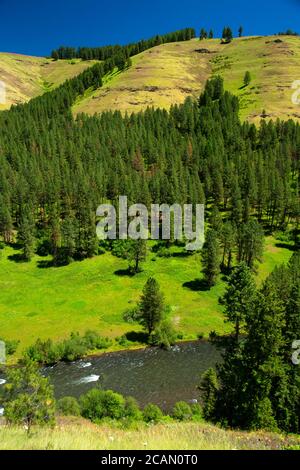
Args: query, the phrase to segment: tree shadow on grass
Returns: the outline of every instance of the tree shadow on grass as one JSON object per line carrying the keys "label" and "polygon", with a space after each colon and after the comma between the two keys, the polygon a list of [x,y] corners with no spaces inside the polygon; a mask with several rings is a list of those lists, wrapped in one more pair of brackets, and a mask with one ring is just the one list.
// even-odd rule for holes
{"label": "tree shadow on grass", "polygon": [[196,292],[199,291],[208,291],[210,290],[208,285],[206,281],[203,279],[196,279],[192,281],[189,281],[183,284],[183,287],[191,290]]}
{"label": "tree shadow on grass", "polygon": [[176,252],[172,253],[172,255],[171,256],[175,258],[186,258],[191,256],[192,252],[184,251],[182,252]]}
{"label": "tree shadow on grass", "polygon": [[275,247],[283,249],[288,249],[288,250],[293,252],[297,251],[297,247],[295,245],[291,245],[288,243],[280,242],[275,244]]}
{"label": "tree shadow on grass", "polygon": [[120,269],[115,271],[114,274],[121,277],[126,277],[126,276],[130,277],[134,277],[136,273],[130,268],[125,268],[127,269]]}
{"label": "tree shadow on grass", "polygon": [[54,267],[54,265],[53,260],[39,260],[37,263],[37,267],[41,269],[45,269],[47,268]]}
{"label": "tree shadow on grass", "polygon": [[140,332],[133,331],[126,333],[126,335],[125,335],[128,341],[133,342],[137,342],[147,344],[148,340],[148,336],[147,333],[143,332]]}
{"label": "tree shadow on grass", "polygon": [[29,262],[24,258],[24,255],[20,253],[15,253],[17,254],[9,255],[8,258],[9,260],[17,263],[25,263]]}

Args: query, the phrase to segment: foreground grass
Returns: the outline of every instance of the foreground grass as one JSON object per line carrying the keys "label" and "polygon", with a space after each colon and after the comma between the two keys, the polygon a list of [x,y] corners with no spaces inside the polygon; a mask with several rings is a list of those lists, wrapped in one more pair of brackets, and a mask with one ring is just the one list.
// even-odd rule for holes
{"label": "foreground grass", "polygon": [[300,445],[300,437],[285,436],[263,432],[250,432],[226,431],[207,424],[185,423],[175,423],[146,426],[141,424],[138,430],[122,430],[103,425],[97,426],[82,419],[68,418],[61,421],[54,429],[44,428],[33,429],[32,435],[28,437],[23,428],[0,426],[0,450],[7,450],[133,450],[269,450],[273,449],[278,450],[293,446]]}
{"label": "foreground grass", "polygon": [[[10,247],[0,251],[0,326],[1,336],[5,339],[17,339],[21,341],[16,357],[20,356],[24,348],[35,342],[37,338],[59,340],[65,338],[73,331],[83,333],[88,329],[98,330],[99,334],[113,338],[133,330],[138,331],[139,326],[127,324],[123,320],[123,314],[126,309],[133,307],[138,300],[146,280],[151,276],[155,276],[165,294],[166,302],[171,308],[170,316],[177,330],[183,334],[185,340],[192,340],[202,333],[206,338],[213,329],[221,334],[228,332],[228,326],[224,325],[222,309],[217,299],[224,293],[225,283],[221,277],[215,287],[209,291],[203,291],[199,285],[201,274],[201,260],[199,254],[184,256],[175,255],[170,258],[160,258],[150,251],[147,261],[143,266],[143,272],[133,277],[126,275],[127,261],[121,260],[108,253],[82,262],[77,262],[63,268],[45,268],[39,267],[44,258],[35,257],[30,263],[22,263],[14,261],[14,256],[19,252]],[[259,268],[257,282],[261,283],[274,268],[276,264],[286,263],[293,253],[286,247],[279,247],[275,239],[269,236],[266,240],[266,247],[263,263]]]}

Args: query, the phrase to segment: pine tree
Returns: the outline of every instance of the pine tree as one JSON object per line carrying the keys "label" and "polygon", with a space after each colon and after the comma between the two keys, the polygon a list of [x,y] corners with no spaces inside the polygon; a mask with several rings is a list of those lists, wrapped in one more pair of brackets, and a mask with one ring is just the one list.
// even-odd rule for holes
{"label": "pine tree", "polygon": [[210,29],[209,33],[209,37],[208,35],[209,39],[213,39],[214,38],[214,34],[212,29]]}
{"label": "pine tree", "polygon": [[241,332],[249,315],[251,315],[253,309],[256,293],[255,283],[251,271],[244,262],[235,267],[228,281],[228,286],[224,295],[222,298],[222,302],[225,306],[225,313],[226,321],[234,324],[235,332],[235,339],[238,344]]}
{"label": "pine tree", "polygon": [[207,32],[203,27],[200,32],[200,40],[208,39],[207,38]]}
{"label": "pine tree", "polygon": [[238,31],[240,39],[243,35],[243,28],[244,27],[240,26]]}
{"label": "pine tree", "polygon": [[164,300],[163,295],[160,290],[160,287],[157,281],[153,278],[149,278],[145,286],[144,287],[143,292],[139,306],[139,321],[142,326],[146,329],[150,336],[159,325],[163,319],[164,305]]}
{"label": "pine tree", "polygon": [[245,87],[249,86],[249,85],[251,82],[251,75],[249,71],[246,71],[244,77],[244,81],[243,79],[244,85]]}
{"label": "pine tree", "polygon": [[210,228],[206,235],[206,240],[202,252],[202,271],[204,275],[204,279],[208,287],[209,288],[213,287],[216,283],[217,278],[220,272],[220,262],[219,243],[216,232]]}
{"label": "pine tree", "polygon": [[18,233],[17,240],[22,246],[22,256],[23,260],[28,262],[31,260],[34,250],[34,230],[35,226],[34,221],[31,210],[28,206],[25,206],[21,213],[21,217],[18,229]]}
{"label": "pine tree", "polygon": [[140,271],[142,262],[146,261],[147,255],[147,244],[145,240],[139,239],[137,240],[130,240],[129,242],[126,256],[129,262],[129,268],[132,269],[134,274],[136,274]]}

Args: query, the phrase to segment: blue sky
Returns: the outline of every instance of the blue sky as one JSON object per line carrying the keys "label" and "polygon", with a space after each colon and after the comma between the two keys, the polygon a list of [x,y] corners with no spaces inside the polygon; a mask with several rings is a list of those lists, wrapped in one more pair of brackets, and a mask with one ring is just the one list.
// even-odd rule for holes
{"label": "blue sky", "polygon": [[229,25],[236,31],[241,23],[244,27],[245,34],[269,34],[290,28],[300,32],[300,0],[213,0],[209,1],[195,0],[184,1],[180,0],[115,0],[111,1],[91,0],[0,0],[0,51],[5,51],[36,55],[47,55],[55,48],[61,45],[80,46],[96,46],[119,43],[123,44],[189,26],[195,27],[197,31],[203,26],[207,28],[212,27],[217,35],[219,36],[224,25]]}

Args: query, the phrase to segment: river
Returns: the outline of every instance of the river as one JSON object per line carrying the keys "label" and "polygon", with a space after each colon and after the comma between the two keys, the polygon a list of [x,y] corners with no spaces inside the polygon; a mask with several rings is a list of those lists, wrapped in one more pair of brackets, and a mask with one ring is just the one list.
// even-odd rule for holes
{"label": "river", "polygon": [[94,387],[113,390],[127,396],[134,396],[141,406],[151,402],[158,405],[167,411],[178,401],[183,400],[189,402],[194,402],[199,399],[199,393],[197,389],[201,374],[210,367],[214,366],[221,356],[212,345],[206,341],[196,341],[198,342],[182,343],[177,345],[166,351],[156,348],[152,348],[133,351],[124,351],[106,354],[71,363],[60,363],[50,368],[43,368],[42,373],[49,378],[54,387],[56,397],[71,396],[77,397]]}

